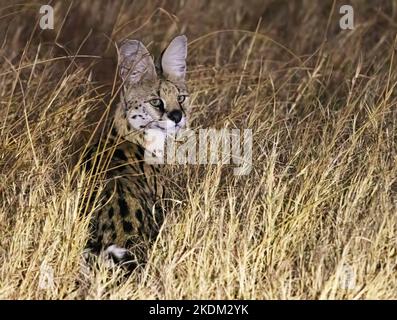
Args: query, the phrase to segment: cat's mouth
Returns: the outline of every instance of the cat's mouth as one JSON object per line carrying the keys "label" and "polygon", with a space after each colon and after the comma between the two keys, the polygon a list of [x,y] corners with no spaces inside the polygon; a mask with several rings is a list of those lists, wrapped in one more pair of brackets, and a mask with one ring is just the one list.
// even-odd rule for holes
{"label": "cat's mouth", "polygon": [[179,131],[181,129],[185,127],[185,121],[181,121],[181,122],[175,124],[173,121],[171,125],[170,122],[172,121],[165,121],[165,122],[160,124],[159,122],[152,122],[150,127],[159,129],[166,132],[171,133],[175,133]]}
{"label": "cat's mouth", "polygon": [[172,133],[176,133],[182,128],[179,124],[175,124],[175,126],[171,127],[169,127],[165,128],[159,125],[156,125],[156,128],[158,128],[163,131],[167,133],[174,134]]}
{"label": "cat's mouth", "polygon": [[162,130],[167,130],[161,126],[157,124],[155,124],[154,127],[157,128],[161,129]]}

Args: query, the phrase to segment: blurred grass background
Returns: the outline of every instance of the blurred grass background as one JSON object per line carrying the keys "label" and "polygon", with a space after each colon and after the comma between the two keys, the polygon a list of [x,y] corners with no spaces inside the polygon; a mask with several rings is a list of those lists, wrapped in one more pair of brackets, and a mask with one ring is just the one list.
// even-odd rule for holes
{"label": "blurred grass background", "polygon": [[[4,299],[213,299],[397,299],[397,168],[396,50],[397,4],[392,0],[360,1],[273,0],[249,1],[88,1],[51,1],[55,11],[54,30],[41,30],[38,25],[41,1],[0,1],[0,295]],[[87,239],[89,217],[80,215],[82,194],[90,188],[89,177],[78,170],[77,160],[82,148],[93,140],[101,125],[114,110],[119,82],[116,76],[117,58],[115,44],[126,38],[140,39],[156,54],[176,35],[183,33],[188,37],[188,82],[192,99],[191,128],[251,128],[253,132],[253,169],[248,176],[236,177],[229,166],[171,166],[167,167],[168,187],[175,201],[157,241],[151,251],[149,264],[126,279],[120,269],[108,269],[100,264],[89,275],[81,271],[81,254]],[[345,3],[354,7],[354,30],[341,30],[339,9]],[[53,280],[43,285],[43,274],[53,274]]]}

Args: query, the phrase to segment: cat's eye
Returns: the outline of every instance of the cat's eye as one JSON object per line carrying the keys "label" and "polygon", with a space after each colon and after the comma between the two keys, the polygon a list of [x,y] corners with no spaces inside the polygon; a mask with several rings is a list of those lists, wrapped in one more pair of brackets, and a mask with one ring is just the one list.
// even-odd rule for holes
{"label": "cat's eye", "polygon": [[157,107],[161,107],[163,104],[162,100],[158,98],[154,98],[156,99],[153,99],[149,101],[152,106]]}
{"label": "cat's eye", "polygon": [[185,101],[186,97],[185,95],[179,95],[177,99],[178,101],[178,103],[183,103]]}

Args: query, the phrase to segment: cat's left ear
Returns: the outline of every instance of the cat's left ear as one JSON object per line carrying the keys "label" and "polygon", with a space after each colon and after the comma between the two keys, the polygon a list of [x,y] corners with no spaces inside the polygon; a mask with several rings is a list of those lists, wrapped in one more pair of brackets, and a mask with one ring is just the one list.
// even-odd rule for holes
{"label": "cat's left ear", "polygon": [[171,41],[169,45],[164,51],[161,58],[161,65],[163,73],[166,78],[177,80],[185,80],[186,68],[187,46],[187,36],[183,35],[176,37]]}

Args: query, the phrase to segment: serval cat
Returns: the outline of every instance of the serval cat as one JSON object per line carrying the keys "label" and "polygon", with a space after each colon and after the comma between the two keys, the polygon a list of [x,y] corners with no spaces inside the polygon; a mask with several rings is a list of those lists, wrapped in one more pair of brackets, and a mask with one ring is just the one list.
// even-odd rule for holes
{"label": "serval cat", "polygon": [[145,46],[137,40],[125,40],[119,48],[119,72],[123,83],[120,93],[120,98],[109,133],[104,139],[89,149],[85,159],[86,169],[94,173],[98,172],[98,167],[106,163],[105,188],[101,194],[100,207],[95,210],[91,226],[91,237],[88,244],[89,252],[97,254],[103,253],[117,263],[136,265],[144,261],[145,257],[144,249],[157,235],[164,217],[164,208],[159,208],[159,202],[165,196],[161,178],[161,166],[147,161],[147,157],[161,160],[163,156],[162,146],[168,134],[175,134],[186,125],[189,97],[185,82],[187,47],[187,38],[183,35],[174,38],[155,63]]}

